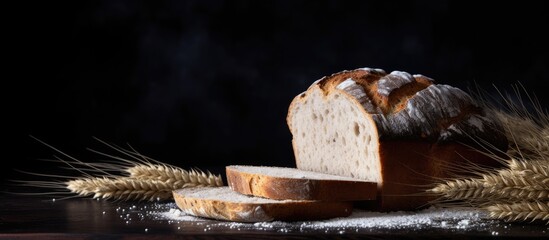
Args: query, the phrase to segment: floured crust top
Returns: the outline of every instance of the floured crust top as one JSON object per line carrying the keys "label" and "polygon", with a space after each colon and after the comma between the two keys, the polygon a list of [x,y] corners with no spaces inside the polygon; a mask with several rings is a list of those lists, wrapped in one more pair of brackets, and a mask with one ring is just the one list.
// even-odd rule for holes
{"label": "floured crust top", "polygon": [[[457,141],[471,143],[472,137],[477,137],[490,143],[499,149],[506,149],[507,143],[502,126],[498,123],[487,117],[485,113],[468,94],[457,88],[442,84],[435,84],[433,79],[420,75],[412,75],[406,72],[394,71],[388,74],[380,69],[363,68],[355,70],[339,72],[316,81],[309,89],[317,86],[327,95],[335,91],[342,91],[356,99],[366,112],[370,114],[375,122],[381,139],[386,140],[395,139],[399,140],[414,139],[420,139],[438,142]],[[304,98],[307,92],[297,97]]]}

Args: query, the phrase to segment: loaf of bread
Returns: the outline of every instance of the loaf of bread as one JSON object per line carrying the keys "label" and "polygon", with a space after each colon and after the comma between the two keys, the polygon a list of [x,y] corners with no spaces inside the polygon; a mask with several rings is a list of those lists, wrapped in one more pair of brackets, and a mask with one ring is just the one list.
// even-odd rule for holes
{"label": "loaf of bread", "polygon": [[433,198],[422,194],[435,179],[450,177],[448,169],[470,162],[486,166],[499,166],[498,162],[479,151],[487,146],[504,151],[507,147],[507,142],[501,125],[489,118],[467,93],[450,85],[435,84],[433,80],[421,75],[413,75],[396,70],[388,74],[379,69],[362,68],[351,71],[345,71],[328,76],[316,81],[304,92],[295,97],[289,107],[287,122],[293,137],[292,141],[297,168],[312,171],[350,177],[378,183],[378,192],[377,210],[411,210],[423,206]]}
{"label": "loaf of bread", "polygon": [[184,212],[190,215],[221,220],[242,222],[283,221],[294,221],[315,220],[349,216],[352,212],[353,204],[350,202],[333,202],[298,200],[275,200],[244,195],[234,192],[228,187],[198,187],[194,188],[185,188],[174,191],[173,194],[177,206]]}
{"label": "loaf of bread", "polygon": [[365,181],[360,179],[346,177],[301,170],[293,168],[258,166],[242,166],[235,165],[226,167],[227,183],[232,190],[242,194],[250,195],[272,199],[283,200],[287,199],[296,200],[344,201],[367,200],[375,200],[377,192],[377,183]]}

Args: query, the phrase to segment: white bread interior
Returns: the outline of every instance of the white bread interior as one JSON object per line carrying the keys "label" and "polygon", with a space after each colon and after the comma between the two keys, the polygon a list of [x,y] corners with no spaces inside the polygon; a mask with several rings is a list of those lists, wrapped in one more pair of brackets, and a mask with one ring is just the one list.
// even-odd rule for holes
{"label": "white bread interior", "polygon": [[293,108],[292,119],[290,127],[293,131],[293,144],[296,157],[296,164],[299,169],[303,169],[362,179],[383,184],[379,169],[381,169],[379,151],[378,153],[379,138],[375,124],[370,116],[356,99],[341,89],[337,89],[331,94],[325,95],[318,85],[313,85],[307,92],[307,100],[296,102]]}

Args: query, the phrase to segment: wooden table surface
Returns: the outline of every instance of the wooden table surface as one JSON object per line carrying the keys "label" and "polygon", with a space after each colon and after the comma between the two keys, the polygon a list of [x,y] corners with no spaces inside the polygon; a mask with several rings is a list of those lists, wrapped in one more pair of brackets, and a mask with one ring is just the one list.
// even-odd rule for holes
{"label": "wooden table surface", "polygon": [[492,237],[505,238],[545,238],[549,239],[548,225],[518,224],[498,223],[488,228],[480,229],[415,229],[411,228],[389,229],[378,228],[372,229],[330,229],[300,230],[299,226],[292,228],[258,228],[251,224],[238,225],[222,224],[218,221],[209,220],[200,222],[192,221],[180,222],[160,217],[156,214],[168,211],[165,206],[170,204],[147,203],[143,202],[117,202],[84,198],[77,198],[53,201],[43,197],[27,197],[8,195],[0,195],[0,239],[143,239],[276,239],[280,238],[291,239],[329,239],[333,238],[344,239],[472,239]]}

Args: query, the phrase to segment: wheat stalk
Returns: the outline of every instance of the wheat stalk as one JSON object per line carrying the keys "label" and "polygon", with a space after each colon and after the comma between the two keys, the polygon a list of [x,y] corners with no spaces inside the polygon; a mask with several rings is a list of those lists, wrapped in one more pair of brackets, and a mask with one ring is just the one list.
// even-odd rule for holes
{"label": "wheat stalk", "polygon": [[157,200],[164,200],[172,197],[172,191],[177,189],[189,187],[206,187],[204,186],[216,187],[223,186],[223,182],[220,176],[194,169],[190,171],[164,164],[136,164],[135,166],[126,168],[125,171],[131,175],[127,177],[122,176],[110,176],[81,178],[65,182],[66,188],[80,196],[93,196],[93,198],[100,198],[122,200],[146,200],[150,201]]}
{"label": "wheat stalk", "polygon": [[[506,127],[506,136],[509,140],[509,149],[507,153],[509,160],[505,160],[507,165],[505,169],[477,172],[478,178],[458,179],[449,179],[432,187],[428,192],[441,196],[439,200],[444,199],[452,201],[463,201],[474,207],[482,208],[488,211],[491,218],[509,221],[543,220],[549,222],[549,115],[538,112],[538,118],[534,119],[532,115],[524,114],[519,110],[512,114],[497,110],[492,110],[492,114]],[[493,159],[499,159],[495,154]]]}
{"label": "wheat stalk", "polygon": [[174,189],[190,187],[203,187],[207,186],[218,187],[224,185],[220,175],[214,175],[209,172],[207,173],[194,169],[189,171],[176,167],[163,164],[138,164],[125,170],[127,171],[132,178],[147,180],[155,180],[164,182],[171,185]]}
{"label": "wheat stalk", "polygon": [[[64,180],[32,181],[25,182],[25,186],[30,186],[61,189],[63,191],[54,193],[64,194],[71,193],[80,196],[93,196],[93,198],[100,198],[120,200],[163,200],[172,198],[172,191],[180,188],[193,187],[215,187],[224,186],[221,176],[195,169],[189,171],[152,159],[137,152],[131,146],[129,150],[110,144],[98,139],[97,140],[122,156],[113,155],[90,149],[89,150],[104,157],[108,157],[111,161],[89,163],[77,159],[38,139],[33,137],[34,139],[51,148],[66,159],[56,157],[56,161],[61,162],[84,176],[80,178],[75,178],[68,176],[34,173],[29,173],[38,176],[59,178]],[[118,176],[119,173],[125,173],[130,176]]]}
{"label": "wheat stalk", "polygon": [[203,187],[207,186],[216,187],[223,186],[223,182],[220,176],[194,169],[190,171],[164,164],[136,164],[135,166],[126,168],[125,171],[131,175],[127,177],[105,177],[97,177],[81,178],[65,182],[66,188],[80,196],[93,196],[93,198],[101,198],[123,200],[164,200],[172,197],[171,191],[181,188],[192,187]]}
{"label": "wheat stalk", "polygon": [[[531,162],[524,162],[514,161],[513,165],[517,165],[507,169],[498,170],[496,173],[487,173],[481,174],[481,178],[460,179],[448,180],[437,185],[428,191],[441,194],[447,194],[451,192],[462,192],[464,198],[477,196],[482,197],[480,194],[482,189],[486,189],[491,191],[496,190],[518,188],[524,190],[534,191],[535,190],[544,190],[549,191],[549,177],[545,174],[548,172],[543,170],[543,166],[531,166]],[[533,164],[541,164],[537,162],[533,162]],[[448,195],[452,197],[456,195]]]}
{"label": "wheat stalk", "polygon": [[80,196],[89,196],[93,195],[93,198],[99,198],[121,200],[144,200],[151,201],[168,199],[172,197],[172,191],[176,189],[172,185],[162,181],[152,180],[147,180],[124,177],[111,178],[105,177],[93,177],[89,178],[82,178],[69,181],[65,183],[67,187],[70,191],[79,195]]}
{"label": "wheat stalk", "polygon": [[[450,180],[439,184],[428,191],[430,192],[439,195],[449,200],[459,200],[471,202],[500,201],[507,201],[531,199],[532,200],[549,200],[549,188],[541,187],[537,185],[533,185],[523,184],[529,182],[528,180],[522,181],[518,180],[512,181],[503,181],[502,176],[495,176],[491,175],[481,179],[462,179]],[[523,185],[514,185],[515,181]]]}
{"label": "wheat stalk", "polygon": [[523,110],[518,110],[513,113],[508,113],[498,109],[494,110],[491,110],[491,115],[504,126],[505,126],[505,133],[509,143],[508,155],[521,158],[540,157],[546,160],[549,156],[549,115],[545,114],[539,114],[536,119],[538,123],[527,113],[520,113],[525,111]]}
{"label": "wheat stalk", "polygon": [[490,186],[499,188],[510,187],[517,187],[530,190],[549,190],[549,177],[539,174],[534,173],[527,171],[518,171],[506,169],[503,169],[496,172],[498,173],[486,173],[482,175],[485,182]]}
{"label": "wheat stalk", "polygon": [[508,168],[480,174],[479,178],[460,179],[446,180],[427,191],[436,194],[447,200],[456,201],[463,201],[468,203],[472,206],[482,208],[489,212],[491,218],[509,221],[543,220],[544,221],[549,220],[549,202],[542,201],[549,201],[549,190],[548,161],[544,159],[528,160],[530,161],[522,160],[512,159],[507,162]]}
{"label": "wheat stalk", "polygon": [[435,194],[440,195],[449,200],[465,200],[473,198],[477,199],[480,198],[485,197],[487,193],[485,191],[484,182],[479,179],[456,179],[454,180],[449,180],[438,184],[434,187],[427,191]]}
{"label": "wheat stalk", "polygon": [[508,166],[510,170],[515,171],[520,171],[531,172],[535,174],[539,174],[545,176],[545,177],[549,177],[549,160],[533,160],[523,161],[512,158],[512,159],[508,161]]}
{"label": "wheat stalk", "polygon": [[549,156],[549,114],[545,107],[521,85],[512,86],[514,93],[501,92],[498,88],[494,89],[499,93],[499,96],[491,96],[491,94],[479,88],[475,91],[472,91],[473,96],[485,111],[487,116],[491,116],[494,120],[504,126],[509,148],[507,154],[512,157],[516,157],[520,159],[530,159],[540,157],[547,160]]}
{"label": "wheat stalk", "polygon": [[547,224],[549,224],[549,202],[542,202],[538,201],[534,202],[529,202],[524,201],[520,202],[509,204],[498,203],[484,208],[490,212],[490,217],[496,219],[500,219],[508,221],[533,221],[538,220],[547,221]]}
{"label": "wheat stalk", "polygon": [[190,171],[164,164],[137,164],[124,170],[131,176],[109,176],[81,178],[65,182],[66,188],[80,196],[93,196],[93,198],[99,198],[123,200],[146,200],[150,201],[157,200],[166,200],[172,198],[172,191],[180,188],[193,187],[218,187],[223,186],[223,182],[220,176],[207,173],[194,169]]}

